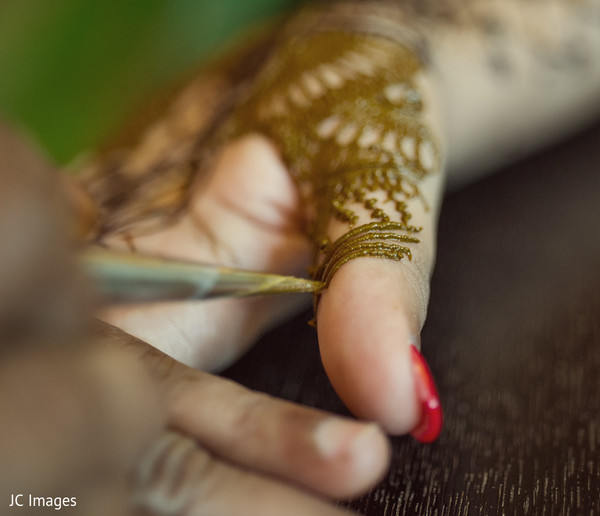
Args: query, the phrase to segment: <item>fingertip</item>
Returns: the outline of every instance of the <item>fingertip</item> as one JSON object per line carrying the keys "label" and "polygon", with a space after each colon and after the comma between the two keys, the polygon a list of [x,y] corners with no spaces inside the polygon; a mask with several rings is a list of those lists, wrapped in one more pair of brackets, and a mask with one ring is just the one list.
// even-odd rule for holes
{"label": "fingertip", "polygon": [[337,272],[328,290],[323,294],[318,311],[318,328],[322,360],[333,386],[347,406],[356,416],[379,423],[386,432],[393,435],[401,435],[412,431],[420,421],[421,408],[416,389],[410,348],[411,336],[417,334],[419,329],[419,316],[414,306],[414,297],[407,288],[402,275],[397,273],[397,263],[390,264],[376,259],[361,259],[347,264]]}
{"label": "fingertip", "polygon": [[344,496],[355,496],[365,491],[381,480],[389,467],[391,459],[391,446],[389,441],[385,434],[379,425],[374,423],[369,423],[353,441],[351,447],[351,451],[355,458],[354,465],[357,475],[357,484],[353,487],[353,491],[348,493],[344,493]]}
{"label": "fingertip", "polygon": [[330,417],[320,422],[313,431],[313,440],[318,453],[323,461],[330,464],[328,470],[340,470],[337,474],[327,476],[327,486],[322,486],[329,496],[336,498],[347,498],[360,495],[377,483],[383,476],[389,466],[391,455],[390,443],[381,428],[376,423],[365,423],[353,422],[337,417]]}

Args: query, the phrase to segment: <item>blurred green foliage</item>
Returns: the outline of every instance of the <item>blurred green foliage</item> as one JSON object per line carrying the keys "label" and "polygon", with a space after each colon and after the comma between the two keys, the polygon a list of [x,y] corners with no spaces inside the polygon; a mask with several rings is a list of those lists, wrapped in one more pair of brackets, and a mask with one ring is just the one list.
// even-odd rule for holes
{"label": "blurred green foliage", "polygon": [[141,100],[180,74],[207,59],[247,25],[278,13],[294,4],[293,0],[4,0],[0,4],[0,111],[4,117],[28,129],[58,163],[65,163],[82,151],[98,144]]}

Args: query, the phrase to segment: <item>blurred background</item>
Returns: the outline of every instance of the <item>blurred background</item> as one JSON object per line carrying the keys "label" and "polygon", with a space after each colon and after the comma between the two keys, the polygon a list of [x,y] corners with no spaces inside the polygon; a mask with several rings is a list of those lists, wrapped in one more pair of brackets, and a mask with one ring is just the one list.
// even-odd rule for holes
{"label": "blurred background", "polygon": [[217,56],[233,39],[241,37],[248,28],[271,19],[297,4],[298,0],[158,0],[129,0],[125,2],[108,2],[101,0],[2,0],[0,4],[0,116],[28,131],[58,164],[66,164],[82,152],[97,145],[147,98],[183,74]]}

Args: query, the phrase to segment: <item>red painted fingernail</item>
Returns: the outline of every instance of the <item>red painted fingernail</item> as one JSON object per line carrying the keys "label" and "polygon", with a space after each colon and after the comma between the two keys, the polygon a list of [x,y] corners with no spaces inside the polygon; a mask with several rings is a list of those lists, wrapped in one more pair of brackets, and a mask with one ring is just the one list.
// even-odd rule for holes
{"label": "red painted fingernail", "polygon": [[415,346],[410,346],[417,395],[421,405],[421,420],[411,434],[414,438],[423,443],[429,443],[434,441],[440,434],[442,427],[443,418],[441,405],[433,377],[429,368],[425,360]]}

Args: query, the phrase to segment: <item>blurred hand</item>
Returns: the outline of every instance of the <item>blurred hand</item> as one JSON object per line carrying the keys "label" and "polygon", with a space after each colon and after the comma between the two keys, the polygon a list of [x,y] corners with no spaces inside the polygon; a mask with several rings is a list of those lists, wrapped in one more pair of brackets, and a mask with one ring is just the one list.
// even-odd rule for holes
{"label": "blurred hand", "polygon": [[[0,412],[2,416],[0,427],[0,455],[3,465],[0,475],[0,488],[4,514],[38,514],[40,507],[30,506],[29,497],[53,498],[52,506],[56,511],[61,507],[74,507],[75,513],[90,515],[129,515],[130,500],[129,475],[145,449],[158,437],[164,422],[155,387],[140,365],[123,351],[84,347],[80,350],[67,351],[36,349],[11,355],[0,362]],[[25,495],[19,500],[25,507],[9,506],[12,496]]]}
{"label": "blurred hand", "polygon": [[65,200],[55,173],[39,155],[14,134],[0,124],[0,318],[0,494],[3,515],[39,513],[39,507],[30,506],[29,497],[52,497],[52,509],[75,506],[74,510],[88,515],[127,514],[129,502],[128,475],[144,449],[158,436],[164,422],[157,389],[140,364],[122,350],[111,350],[91,343],[85,330],[90,314],[84,286],[76,270],[67,234]]}
{"label": "blurred hand", "polygon": [[102,331],[102,339],[136,354],[159,386],[161,404],[166,407],[168,426],[176,431],[167,434],[152,447],[138,466],[134,481],[134,499],[139,506],[170,514],[166,508],[171,506],[174,514],[187,514],[210,508],[212,515],[254,514],[262,516],[279,515],[284,509],[286,514],[334,516],[342,512],[325,502],[325,498],[348,498],[362,493],[380,479],[387,468],[390,456],[389,443],[376,425],[357,422],[253,392],[230,381],[186,367],[149,345],[107,325]]}

